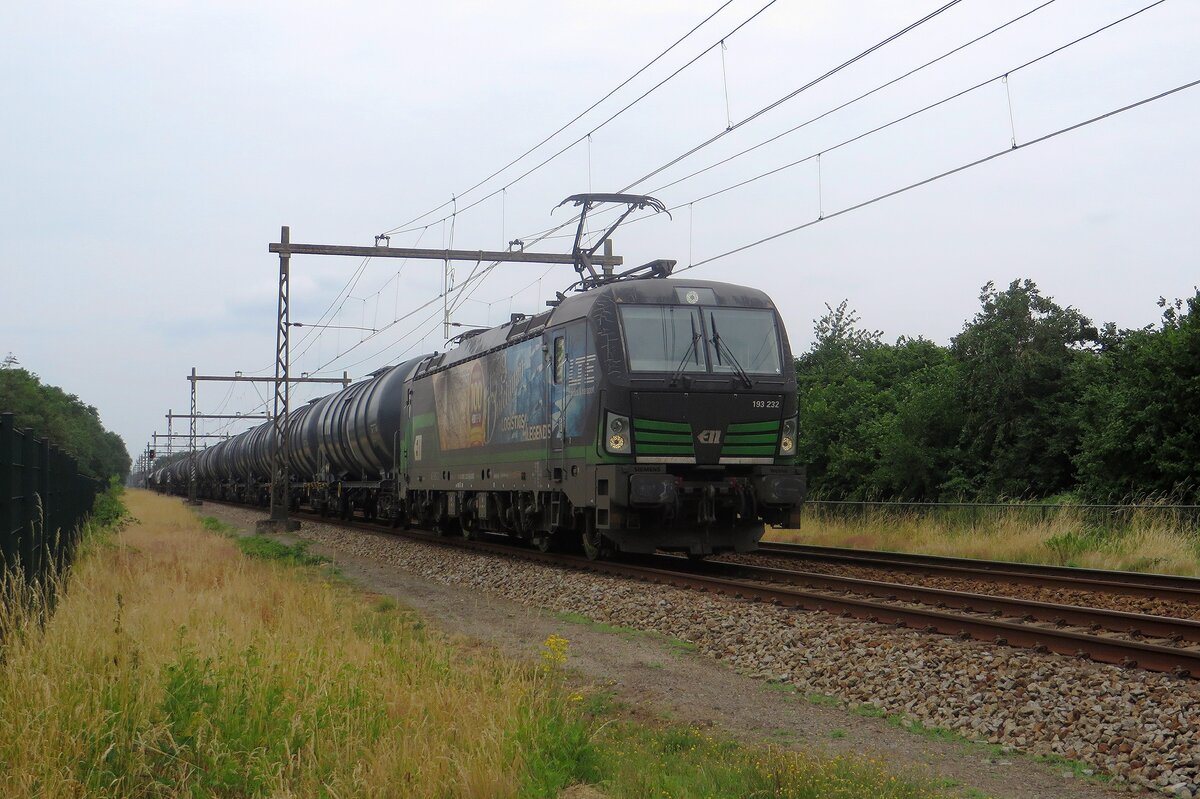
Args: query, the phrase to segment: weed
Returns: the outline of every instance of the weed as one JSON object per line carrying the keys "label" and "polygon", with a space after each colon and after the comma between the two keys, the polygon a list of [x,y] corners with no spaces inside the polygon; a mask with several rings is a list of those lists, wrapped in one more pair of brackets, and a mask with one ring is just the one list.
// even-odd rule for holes
{"label": "weed", "polygon": [[853,705],[849,710],[856,715],[869,718],[885,718],[888,714],[884,710],[873,705],[864,703]]}
{"label": "weed", "polygon": [[237,535],[238,528],[236,526],[223,522],[212,516],[205,516],[200,519],[200,524],[204,529],[229,537],[233,537]]}
{"label": "weed", "polygon": [[673,654],[680,655],[698,652],[698,647],[695,643],[672,637],[667,637],[667,643]]}
{"label": "weed", "polygon": [[829,737],[833,739],[842,739],[846,737],[847,733],[842,730],[834,730],[829,733]]}
{"label": "weed", "polygon": [[549,672],[559,670],[564,666],[568,658],[569,640],[555,634],[550,634],[542,644],[540,655],[542,662],[542,670]]}
{"label": "weed", "polygon": [[663,641],[668,647],[673,655],[680,656],[698,651],[698,646],[694,643],[653,631],[599,622],[581,614],[572,612],[556,612],[554,616],[563,621],[583,626],[590,630],[601,633],[617,635],[627,639],[644,638],[653,638]]}
{"label": "weed", "polygon": [[398,604],[392,597],[380,597],[372,604],[372,609],[377,613],[386,613],[398,609]]}
{"label": "weed", "polygon": [[607,716],[622,709],[625,705],[616,701],[616,693],[611,690],[594,690],[584,694],[579,708],[582,712],[593,717]]}
{"label": "weed", "polygon": [[808,693],[805,698],[807,702],[814,705],[823,706],[837,707],[843,704],[842,700],[834,696],[817,693]]}
{"label": "weed", "polygon": [[311,554],[306,551],[308,546],[308,542],[298,542],[293,545],[288,545],[271,538],[262,536],[248,536],[237,538],[235,543],[242,552],[249,557],[267,560],[279,561],[291,566],[314,566],[326,563],[328,559],[318,555]]}
{"label": "weed", "polygon": [[886,716],[889,724],[906,730],[919,736],[938,741],[960,743],[970,743],[969,739],[954,731],[947,728],[936,726],[928,726],[916,719],[903,714],[891,714]]}
{"label": "weed", "polygon": [[1084,779],[1105,783],[1111,781],[1111,776],[1104,773],[1099,773],[1090,765],[1081,761],[1067,758],[1054,754],[1033,756],[1033,760],[1039,762],[1069,770],[1075,778]]}
{"label": "weed", "polygon": [[773,746],[743,746],[701,728],[680,725],[646,726],[617,720],[594,733],[594,747],[602,754],[600,781],[607,797],[765,796],[805,798],[812,797],[930,797],[939,795],[933,786],[895,778],[874,761],[849,757],[821,758]]}

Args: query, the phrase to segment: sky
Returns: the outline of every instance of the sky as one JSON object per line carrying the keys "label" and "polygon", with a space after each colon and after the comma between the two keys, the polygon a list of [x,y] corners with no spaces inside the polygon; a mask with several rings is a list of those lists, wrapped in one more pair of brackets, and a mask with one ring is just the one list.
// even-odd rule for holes
{"label": "sky", "polygon": [[[568,252],[573,225],[534,239],[572,217],[559,201],[583,191],[651,193],[675,210],[623,226],[613,240],[626,265],[674,258],[687,277],[750,284],[772,294],[797,353],[811,346],[813,320],[845,298],[870,329],[947,343],[978,310],[980,287],[1029,277],[1048,295],[1099,322],[1138,328],[1158,320],[1157,298],[1190,296],[1197,286],[1200,86],[1026,147],[1050,133],[1200,78],[1200,2],[1168,0],[1027,67],[1018,67],[1149,5],[1145,0],[963,0],[896,37],[947,0],[783,0],[483,2],[54,2],[8,4],[0,36],[0,353],[96,407],[134,455],[190,402],[187,373],[268,375],[273,369],[278,259],[267,250],[288,224],[293,242],[366,246],[391,229],[391,245],[498,250],[520,238],[530,251]],[[292,260],[292,320],[351,328],[294,328],[292,373],[360,377],[387,364],[446,347],[441,321],[442,263],[297,255]],[[454,264],[452,320],[465,326],[499,324],[516,312],[532,313],[576,278],[569,266]],[[197,400],[200,412],[252,413],[271,397],[270,385],[201,383]],[[837,212],[995,153],[991,161],[845,214]],[[834,113],[826,113],[1028,12],[1024,18]],[[584,112],[582,117],[501,174],[473,188]],[[239,432],[250,423],[206,421],[199,432]],[[724,257],[711,258],[820,218],[821,222]],[[868,135],[861,135],[981,83],[979,88]],[[586,110],[680,39],[677,45],[592,110]],[[328,385],[295,388],[294,403],[328,392]],[[638,180],[714,137],[707,145],[647,180]],[[867,50],[863,57],[821,81],[813,81]],[[760,143],[753,151],[688,177]]]}

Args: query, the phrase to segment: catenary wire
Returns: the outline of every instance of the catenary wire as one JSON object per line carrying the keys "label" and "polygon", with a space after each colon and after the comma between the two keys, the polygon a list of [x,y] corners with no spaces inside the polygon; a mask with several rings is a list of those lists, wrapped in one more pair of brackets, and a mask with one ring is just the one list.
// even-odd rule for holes
{"label": "catenary wire", "polygon": [[768,236],[699,261],[677,272],[687,271],[744,251],[840,216],[869,206],[999,158],[1044,142],[1065,134],[1200,85],[1200,78],[1113,110],[1004,149],[921,180]]}
{"label": "catenary wire", "polygon": [[[1166,0],[1158,0],[1152,3],[1005,71],[868,130],[790,162],[697,197],[671,205],[667,210],[675,211],[723,194],[804,163],[811,161],[953,101],[1018,72],[1066,50],[1166,2]],[[655,192],[675,185],[712,167],[704,169],[659,188]],[[630,225],[649,220],[654,216],[643,216],[624,223]],[[564,236],[548,236],[548,238],[560,238]],[[724,162],[711,165],[717,166]]]}
{"label": "catenary wire", "polygon": [[[503,166],[464,191],[457,193],[456,197],[460,198],[477,189],[513,166],[547,143],[630,83],[673,50],[732,3],[734,0],[726,0],[699,23],[623,81],[555,131]],[[453,203],[452,199],[397,226],[397,230],[413,224]]]}
{"label": "catenary wire", "polygon": [[[625,192],[720,139],[726,135],[799,95],[803,92],[865,57],[956,5],[961,0],[953,0],[948,3],[831,69],[824,74],[795,89],[784,96],[754,112],[744,119],[730,126],[709,139],[655,169],[646,175],[622,188],[619,192]],[[1047,2],[991,31],[877,88],[822,115],[826,116],[929,66],[1043,8],[1055,0],[1047,0]],[[541,231],[538,235],[547,238],[578,219],[577,215],[560,224]],[[811,124],[822,117],[817,117],[803,124]],[[770,139],[755,147],[761,146],[774,140]]]}
{"label": "catenary wire", "polygon": [[[497,189],[461,208],[456,209],[455,214],[461,214],[500,194],[525,178],[549,164],[606,126],[692,65],[726,39],[732,36],[758,17],[779,0],[770,0],[764,6],[727,33],[722,38],[706,48],[681,66],[583,135],[575,139],[565,146],[505,184],[502,188]],[[420,228],[406,228],[402,226],[388,231],[384,235],[407,233]],[[427,224],[435,224],[450,219],[451,215],[447,216]],[[951,0],[952,5],[962,0]]]}
{"label": "catenary wire", "polygon": [[623,188],[619,191],[623,193],[716,142],[725,136],[751,122],[848,67],[957,5],[962,0],[952,0],[937,9],[823,74],[754,112],[748,116],[688,150]]}

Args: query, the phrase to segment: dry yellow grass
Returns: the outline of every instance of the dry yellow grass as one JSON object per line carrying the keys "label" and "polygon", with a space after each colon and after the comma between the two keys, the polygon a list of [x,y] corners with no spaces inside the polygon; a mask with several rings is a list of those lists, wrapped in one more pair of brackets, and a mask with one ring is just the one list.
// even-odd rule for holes
{"label": "dry yellow grass", "polygon": [[518,794],[520,759],[514,739],[548,690],[537,670],[506,661],[489,651],[458,649],[388,602],[371,608],[361,596],[268,562],[246,559],[229,539],[203,531],[195,517],[177,502],[136,490],[128,495],[129,510],[140,520],[81,559],[60,605],[44,629],[33,624],[7,642],[0,678],[0,796],[72,797],[77,796],[422,796],[503,797]]}
{"label": "dry yellow grass", "polygon": [[767,530],[766,540],[1020,562],[1066,565],[1094,568],[1200,575],[1200,546],[1195,532],[1145,513],[1135,514],[1128,529],[1098,530],[1089,527],[1081,512],[1069,508],[1058,511],[1043,521],[1026,512],[1001,510],[982,514],[974,527],[964,520],[875,511],[858,518],[834,518],[807,509],[797,530]]}
{"label": "dry yellow grass", "polygon": [[[117,535],[91,534],[53,614],[43,626],[22,605],[0,603],[0,797],[73,797],[516,797],[610,796],[616,798],[772,795],[800,799],[878,796],[887,799],[930,799],[940,794],[924,782],[897,778],[878,763],[851,758],[825,758],[768,747],[745,747],[690,728],[623,719],[608,709],[606,693],[569,693],[563,683],[570,641],[554,634],[544,641],[540,663],[514,663],[481,646],[447,640],[387,599],[372,597],[297,567],[296,551],[257,537],[236,543],[208,529],[178,501],[135,490],[127,501],[138,521]],[[288,558],[289,563],[247,558],[241,551]]]}

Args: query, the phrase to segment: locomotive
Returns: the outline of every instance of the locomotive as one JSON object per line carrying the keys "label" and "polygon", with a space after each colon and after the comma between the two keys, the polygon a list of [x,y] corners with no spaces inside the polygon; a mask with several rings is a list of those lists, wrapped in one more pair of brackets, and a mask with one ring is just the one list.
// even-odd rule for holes
{"label": "locomotive", "polygon": [[[559,296],[550,310],[531,316],[516,314],[505,325],[464,333],[447,352],[429,354],[375,372],[368,378],[290,413],[287,430],[291,504],[323,512],[425,526],[471,539],[485,532],[505,534],[543,548],[578,546],[591,558],[666,550],[701,557],[722,551],[753,551],[767,525],[796,526],[805,491],[804,470],[796,463],[797,405],[793,359],[781,319],[767,294],[745,286],[668,277],[672,263],[659,261],[620,275],[585,280],[582,294]],[[263,504],[269,494],[273,430],[270,422],[202,451],[196,461],[199,496]],[[187,482],[187,462],[177,462],[152,474],[152,482],[177,490]]]}

